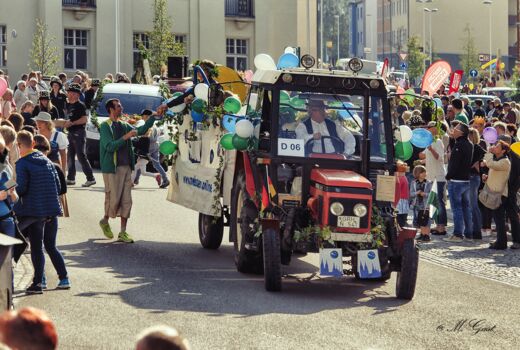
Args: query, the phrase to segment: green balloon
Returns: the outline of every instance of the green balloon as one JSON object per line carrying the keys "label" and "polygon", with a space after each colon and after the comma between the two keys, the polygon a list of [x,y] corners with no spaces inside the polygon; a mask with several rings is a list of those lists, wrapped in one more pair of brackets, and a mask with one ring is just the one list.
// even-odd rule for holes
{"label": "green balloon", "polygon": [[240,111],[241,107],[241,101],[237,98],[233,96],[229,96],[224,102],[224,109],[227,113],[234,114],[238,113]]}
{"label": "green balloon", "polygon": [[290,99],[291,99],[289,93],[287,91],[283,90],[281,90],[280,93],[280,103],[289,103]]}
{"label": "green balloon", "polygon": [[223,135],[220,140],[220,143],[222,147],[226,150],[232,150],[234,149],[233,142],[233,138],[234,134],[230,133]]}
{"label": "green balloon", "polygon": [[243,138],[235,134],[232,138],[232,143],[235,149],[240,150],[244,150],[248,148],[249,144],[249,138]]}
{"label": "green balloon", "polygon": [[290,103],[292,107],[297,108],[304,108],[305,106],[305,100],[299,98],[295,96],[296,97],[291,98]]}
{"label": "green balloon", "polygon": [[197,98],[192,102],[191,106],[192,110],[193,110],[198,113],[203,113],[204,108],[206,108],[206,103],[204,100]]}
{"label": "green balloon", "polygon": [[412,155],[413,151],[413,147],[411,143],[409,142],[397,142],[395,145],[395,157],[403,161],[406,161],[410,159]]}
{"label": "green balloon", "polygon": [[173,154],[176,150],[177,149],[177,145],[171,141],[170,140],[166,140],[168,141],[165,141],[160,144],[159,151],[164,155],[169,155]]}

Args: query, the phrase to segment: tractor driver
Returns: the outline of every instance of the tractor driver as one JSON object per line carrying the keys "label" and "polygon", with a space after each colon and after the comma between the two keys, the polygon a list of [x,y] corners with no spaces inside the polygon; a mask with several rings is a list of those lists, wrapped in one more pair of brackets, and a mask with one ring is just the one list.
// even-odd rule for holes
{"label": "tractor driver", "polygon": [[[310,118],[299,124],[295,131],[298,139],[303,139],[306,145],[312,145],[308,153],[341,153],[349,156],[355,153],[356,141],[352,133],[342,125],[338,123],[328,119],[325,109],[326,106],[322,100],[310,100],[308,103],[308,110]],[[323,144],[325,149],[321,149]]]}

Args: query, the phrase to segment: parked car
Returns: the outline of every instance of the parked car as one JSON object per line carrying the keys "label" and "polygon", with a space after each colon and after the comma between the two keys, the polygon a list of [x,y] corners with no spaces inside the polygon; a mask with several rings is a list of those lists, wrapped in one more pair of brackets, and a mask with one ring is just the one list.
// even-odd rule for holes
{"label": "parked car", "polygon": [[516,93],[516,89],[509,87],[487,87],[482,89],[483,94],[486,95],[495,96],[500,98],[502,102],[511,101],[511,95],[512,95]]}
{"label": "parked car", "polygon": [[486,106],[488,101],[491,100],[493,100],[495,97],[491,95],[463,95],[460,97],[465,97],[469,98],[471,107],[476,109],[475,100],[479,99],[483,101],[483,105],[484,107]]}
{"label": "parked car", "polygon": [[[106,101],[113,98],[119,99],[123,107],[123,114],[133,115],[140,114],[143,109],[155,110],[164,100],[161,94],[158,86],[134,84],[111,83],[105,85],[103,89],[103,98],[100,102],[96,110],[97,119],[100,124],[108,119],[108,115],[105,106]],[[99,131],[95,125],[91,123],[90,116],[93,111],[89,111],[89,121],[86,126],[86,151],[89,162],[95,167],[99,162],[99,142],[100,136]]]}

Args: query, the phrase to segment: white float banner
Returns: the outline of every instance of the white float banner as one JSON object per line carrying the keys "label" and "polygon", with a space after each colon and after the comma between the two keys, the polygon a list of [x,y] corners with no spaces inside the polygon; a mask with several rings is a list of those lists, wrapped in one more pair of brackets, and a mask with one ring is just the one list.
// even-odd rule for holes
{"label": "white float banner", "polygon": [[322,248],[319,255],[320,267],[320,276],[333,276],[337,277],[343,275],[342,249],[332,248]]}
{"label": "white float banner", "polygon": [[304,139],[296,139],[278,138],[278,156],[282,156],[305,157],[304,144]]}

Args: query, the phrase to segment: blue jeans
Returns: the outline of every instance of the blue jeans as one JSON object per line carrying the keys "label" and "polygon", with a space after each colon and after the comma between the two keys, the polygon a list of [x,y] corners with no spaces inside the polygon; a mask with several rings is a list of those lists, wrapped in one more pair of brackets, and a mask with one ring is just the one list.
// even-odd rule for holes
{"label": "blue jeans", "polygon": [[66,269],[64,260],[62,255],[56,246],[56,238],[58,230],[58,217],[53,217],[45,222],[44,231],[43,243],[46,251],[50,258],[53,265],[55,269],[58,274],[60,280],[68,277],[67,271]]}
{"label": "blue jeans", "polygon": [[446,182],[439,182],[438,180],[437,185],[437,191],[438,195],[439,205],[438,215],[436,220],[436,224],[446,226],[447,224],[447,218],[446,207],[445,198]]}
{"label": "blue jeans", "polygon": [[[162,179],[162,183],[168,182],[168,178],[166,173],[159,161],[159,150],[148,153],[148,157],[149,159],[156,171],[160,174]],[[134,182],[139,180],[141,173],[139,169],[137,169],[136,172]]]}
{"label": "blue jeans", "polygon": [[[11,217],[5,219],[0,221],[0,232],[1,232],[11,237],[15,237],[15,228],[14,219]],[[14,291],[14,273],[12,269],[11,274],[12,274],[12,278],[11,291]]]}
{"label": "blue jeans", "polygon": [[480,175],[470,175],[470,204],[472,213],[473,225],[473,238],[480,239],[482,238],[481,234],[482,226],[482,218],[481,213],[479,207],[479,201],[478,197],[479,187],[481,182]]}
{"label": "blue jeans", "polygon": [[448,191],[453,215],[454,227],[453,235],[463,237],[463,233],[466,238],[472,238],[473,229],[472,220],[472,213],[470,201],[470,182],[458,182],[448,181]]}
{"label": "blue jeans", "polygon": [[29,239],[31,250],[31,259],[34,269],[34,273],[33,284],[41,284],[44,271],[45,259],[43,248],[44,226],[46,217],[27,217],[20,217],[18,226],[20,230],[25,232]]}

